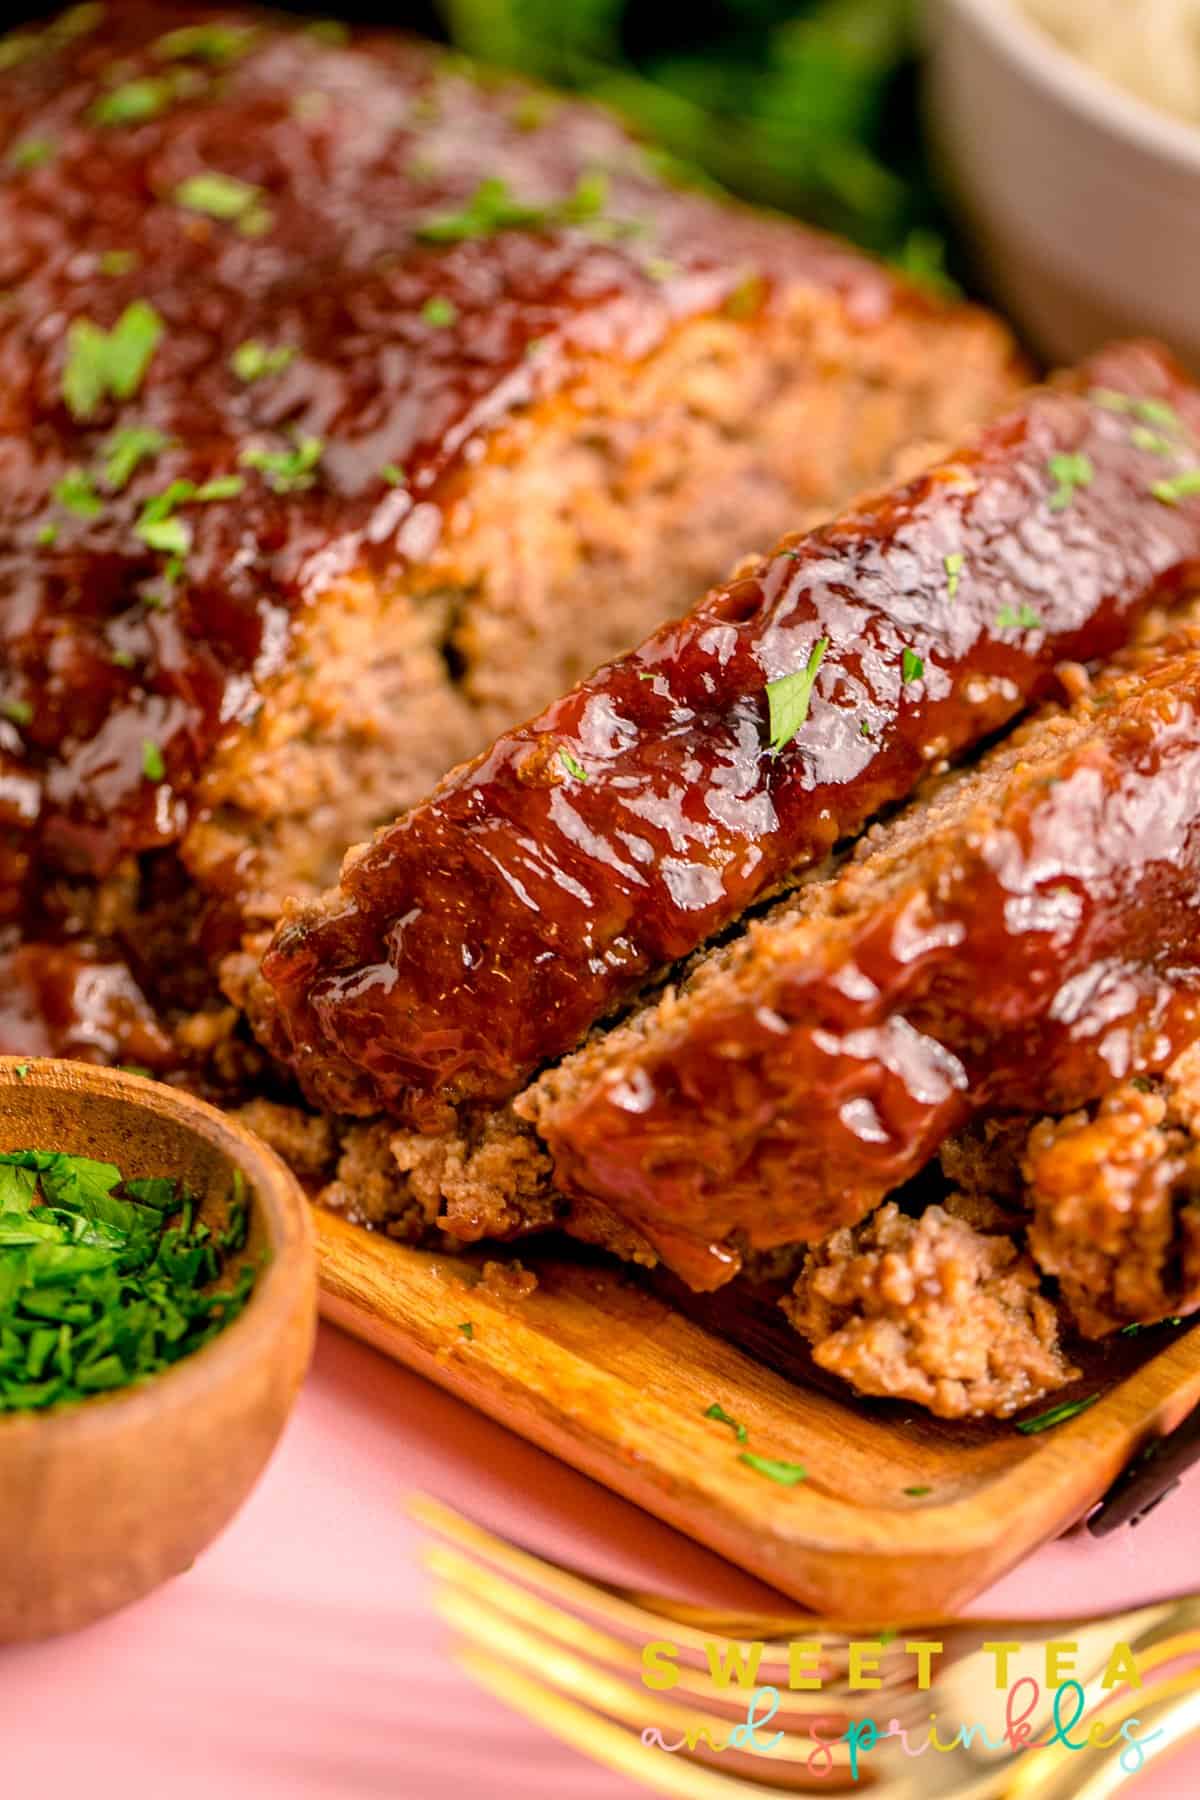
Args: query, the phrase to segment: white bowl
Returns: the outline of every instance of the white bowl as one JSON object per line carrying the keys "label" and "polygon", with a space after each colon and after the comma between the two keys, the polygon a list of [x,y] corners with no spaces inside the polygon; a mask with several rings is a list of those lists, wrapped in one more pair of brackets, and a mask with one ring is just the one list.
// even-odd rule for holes
{"label": "white bowl", "polygon": [[927,103],[931,132],[952,194],[960,205],[977,259],[997,298],[1038,351],[1054,362],[1074,361],[1106,340],[1131,334],[1160,337],[1200,370],[1200,131],[1128,95],[1064,52],[1008,0],[934,0],[930,10]]}

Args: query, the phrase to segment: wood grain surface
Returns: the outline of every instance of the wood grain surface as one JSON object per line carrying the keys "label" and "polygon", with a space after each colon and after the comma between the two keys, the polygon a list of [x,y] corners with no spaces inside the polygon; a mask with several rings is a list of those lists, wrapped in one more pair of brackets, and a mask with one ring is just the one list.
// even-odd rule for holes
{"label": "wood grain surface", "polygon": [[[561,1245],[521,1253],[539,1286],[522,1299],[483,1279],[481,1260],[413,1250],[318,1211],[316,1217],[324,1315],[825,1617],[879,1626],[952,1613],[1022,1557],[1085,1513],[1147,1436],[1173,1428],[1200,1398],[1200,1331],[1161,1329],[1114,1341],[1087,1356],[1084,1377],[1067,1395],[1101,1394],[1089,1410],[1043,1434],[1023,1435],[1011,1423],[949,1424],[897,1403],[860,1401],[815,1371],[767,1291],[695,1297]],[[785,1489],[739,1460],[740,1451],[805,1465],[806,1481]],[[729,1427],[703,1416],[714,1401],[747,1428],[744,1446]]]}

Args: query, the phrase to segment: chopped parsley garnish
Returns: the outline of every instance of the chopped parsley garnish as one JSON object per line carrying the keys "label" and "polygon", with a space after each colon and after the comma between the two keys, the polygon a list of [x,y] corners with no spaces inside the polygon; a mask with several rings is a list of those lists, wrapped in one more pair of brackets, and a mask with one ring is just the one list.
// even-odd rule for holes
{"label": "chopped parsley garnish", "polygon": [[1135,447],[1148,453],[1163,457],[1174,456],[1179,448],[1178,442],[1165,434],[1144,425],[1136,425],[1130,431],[1130,441]]}
{"label": "chopped parsley garnish", "polygon": [[131,652],[121,649],[114,649],[110,654],[110,662],[115,666],[125,670],[132,669],[135,665],[135,658]]}
{"label": "chopped parsley garnish", "polygon": [[454,303],[444,296],[435,295],[426,300],[421,310],[422,321],[434,327],[449,327],[455,323],[458,316],[458,310]]}
{"label": "chopped parsley garnish", "polygon": [[871,722],[865,718],[860,721],[859,730],[860,737],[871,738],[873,734]]}
{"label": "chopped parsley garnish", "polygon": [[933,1490],[928,1486],[919,1485],[907,1487],[903,1490],[904,1494],[909,1497],[922,1497],[927,1495]]}
{"label": "chopped parsley garnish", "polygon": [[394,463],[388,463],[381,469],[381,476],[388,485],[394,487],[405,485],[407,481],[407,475],[401,466]]}
{"label": "chopped parsley garnish", "polygon": [[902,652],[901,667],[902,683],[906,685],[918,681],[923,677],[925,667],[923,658],[910,647],[906,646]]}
{"label": "chopped parsley garnish", "polygon": [[1090,391],[1088,398],[1093,404],[1111,412],[1133,416],[1145,424],[1161,428],[1178,436],[1187,434],[1184,422],[1174,407],[1164,400],[1132,396],[1108,388],[1098,388]]}
{"label": "chopped parsley garnish", "polygon": [[43,167],[54,158],[58,147],[53,140],[46,138],[29,138],[15,145],[8,155],[9,165],[15,170],[22,172],[30,171]]}
{"label": "chopped parsley garnish", "polygon": [[225,25],[214,23],[180,27],[158,38],[151,49],[157,60],[195,59],[217,64],[227,63],[245,54],[252,46],[257,33],[253,27]]}
{"label": "chopped parsley garnish", "polygon": [[89,519],[99,516],[103,511],[103,500],[96,491],[91,474],[78,467],[67,469],[53,489],[53,497],[60,506],[80,518]]}
{"label": "chopped parsley garnish", "polygon": [[608,197],[608,178],[600,171],[581,173],[573,193],[562,201],[538,204],[519,201],[513,196],[506,182],[494,176],[483,180],[459,211],[434,215],[416,227],[416,237],[428,242],[449,243],[490,235],[506,229],[546,229],[553,226],[585,223],[601,214]]}
{"label": "chopped parsley garnish", "polygon": [[19,1081],[25,1081],[32,1070],[30,1063],[21,1063],[14,1066],[14,1073]]}
{"label": "chopped parsley garnish", "polygon": [[1051,511],[1057,512],[1065,510],[1072,504],[1078,490],[1089,487],[1095,476],[1095,467],[1090,457],[1084,452],[1058,452],[1049,458],[1046,471],[1056,484],[1047,501]]}
{"label": "chopped parsley garnish", "polygon": [[140,299],[131,303],[108,333],[89,319],[74,320],[68,332],[68,356],[62,379],[63,396],[76,419],[88,420],[107,397],[124,401],[136,393],[165,330],[161,317],[149,303]]}
{"label": "chopped parsley garnish", "polygon": [[1040,615],[1025,602],[1018,607],[1006,606],[1000,609],[996,617],[996,625],[998,629],[1040,629],[1042,625]]}
{"label": "chopped parsley garnish", "polygon": [[559,759],[564,767],[573,779],[583,782],[588,781],[588,773],[581,763],[564,747],[560,747],[559,752]]}
{"label": "chopped parsley garnish", "polygon": [[133,426],[119,429],[111,434],[102,447],[103,463],[102,483],[111,492],[118,492],[125,487],[142,462],[159,454],[166,446],[168,441],[164,434],[151,427]]}
{"label": "chopped parsley garnish", "polygon": [[1063,1403],[1032,1419],[1017,1422],[1016,1430],[1026,1435],[1034,1435],[1051,1428],[1086,1410],[1098,1400],[1100,1396],[1095,1394],[1080,1400]]}
{"label": "chopped parsley garnish", "polygon": [[329,46],[338,47],[346,45],[350,40],[350,30],[346,24],[336,19],[320,19],[306,24],[303,29],[305,35]]}
{"label": "chopped parsley garnish", "polygon": [[797,1485],[807,1479],[807,1472],[803,1465],[759,1456],[746,1450],[739,1454],[738,1460],[779,1485],[789,1487]]}
{"label": "chopped parsley garnish", "polygon": [[950,600],[954,600],[958,591],[961,576],[965,563],[965,555],[961,552],[954,552],[946,555],[943,560],[947,579],[947,595]]}
{"label": "chopped parsley garnish", "polygon": [[793,739],[808,717],[812,694],[817,675],[829,646],[829,638],[821,637],[813,647],[805,668],[767,683],[766,688],[769,713],[769,748],[775,752],[780,751]]}
{"label": "chopped parsley garnish", "polygon": [[271,224],[271,216],[263,203],[263,191],[260,187],[224,173],[212,170],[199,172],[183,181],[173,190],[175,202],[187,209],[224,221],[234,222],[247,235],[260,235]]}
{"label": "chopped parsley garnish", "polygon": [[125,82],[102,95],[91,106],[88,116],[92,123],[105,127],[116,127],[144,122],[156,117],[170,105],[176,94],[175,83],[163,77],[142,77]]}
{"label": "chopped parsley garnish", "polygon": [[[0,1414],[42,1409],[142,1382],[199,1349],[242,1312],[254,1287],[255,1268],[245,1263],[234,1277],[226,1258],[241,1256],[247,1241],[247,1212],[237,1189],[218,1230],[199,1217],[195,1200],[175,1177],[125,1181],[118,1166],[86,1157],[33,1149],[0,1154]],[[23,1080],[32,1066],[23,1062],[15,1070]]]}
{"label": "chopped parsley garnish", "polygon": [[58,526],[52,521],[47,521],[38,530],[36,541],[39,547],[46,548],[53,547],[57,541],[58,535]]}
{"label": "chopped parsley garnish", "polygon": [[243,465],[259,470],[276,493],[287,493],[311,487],[324,449],[324,441],[316,436],[300,436],[293,449],[288,451],[270,451],[258,446],[250,446],[242,451],[239,460]]}
{"label": "chopped parsley garnish", "polygon": [[214,477],[197,487],[191,497],[198,503],[207,503],[235,497],[241,494],[245,488],[245,479],[233,472],[225,475]]}
{"label": "chopped parsley garnish", "polygon": [[287,345],[269,346],[257,340],[248,340],[236,348],[230,358],[230,366],[237,377],[248,384],[265,377],[279,373],[290,365],[298,353],[296,347]]}
{"label": "chopped parsley garnish", "polygon": [[101,253],[98,265],[101,273],[108,276],[120,276],[130,272],[138,265],[139,259],[137,253],[131,250],[114,249]]}
{"label": "chopped parsley garnish", "polygon": [[459,1323],[458,1329],[467,1340],[473,1339],[474,1335],[474,1323],[470,1321]]}
{"label": "chopped parsley garnish", "polygon": [[162,751],[158,743],[151,739],[144,739],[142,746],[142,770],[146,779],[157,784],[165,778],[165,764]]}
{"label": "chopped parsley garnish", "polygon": [[20,727],[26,727],[31,724],[34,716],[32,706],[28,702],[17,699],[6,699],[0,702],[0,713],[12,723]]}
{"label": "chopped parsley garnish", "polygon": [[1182,500],[1200,494],[1200,468],[1194,468],[1183,472],[1175,477],[1155,483],[1151,490],[1153,497],[1163,503],[1174,506]]}
{"label": "chopped parsley garnish", "polygon": [[747,1428],[723,1409],[719,1403],[714,1403],[705,1410],[703,1416],[726,1425],[732,1429],[738,1442],[743,1443],[747,1440],[748,1434]]}
{"label": "chopped parsley garnish", "polygon": [[192,528],[187,522],[174,516],[176,507],[196,497],[196,486],[189,480],[181,479],[171,483],[164,491],[145,502],[134,528],[136,535],[152,549],[179,558],[185,557],[192,546]]}

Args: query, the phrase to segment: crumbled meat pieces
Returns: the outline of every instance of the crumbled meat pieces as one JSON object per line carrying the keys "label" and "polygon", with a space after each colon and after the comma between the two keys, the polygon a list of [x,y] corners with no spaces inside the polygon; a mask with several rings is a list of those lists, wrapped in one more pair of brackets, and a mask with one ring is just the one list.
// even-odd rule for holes
{"label": "crumbled meat pieces", "polygon": [[298,1106],[288,1105],[257,1096],[237,1109],[232,1114],[239,1122],[266,1142],[303,1181],[322,1177],[330,1171],[336,1149],[332,1120],[324,1116],[314,1114]]}
{"label": "crumbled meat pieces", "polygon": [[943,1418],[1006,1417],[1070,1382],[1077,1373],[1060,1351],[1055,1307],[1038,1292],[1038,1273],[1009,1237],[982,1234],[935,1204],[913,1220],[889,1202],[861,1226],[839,1230],[811,1250],[792,1297],[782,1303],[794,1326],[811,1341],[817,1365],[847,1380],[859,1393],[917,1401]]}
{"label": "crumbled meat pieces", "polygon": [[489,1260],[483,1264],[482,1285],[492,1296],[500,1299],[523,1300],[535,1291],[538,1284],[536,1275],[524,1267],[519,1260],[504,1262]]}
{"label": "crumbled meat pieces", "polygon": [[1095,1109],[1039,1122],[1032,1130],[1023,1164],[1033,1216],[1028,1243],[1041,1270],[1057,1278],[1063,1299],[1086,1336],[1100,1337],[1128,1323],[1150,1323],[1200,1306],[1200,1147],[1183,1124],[1195,1118],[1196,1092],[1189,1059],[1177,1089],[1169,1079],[1164,1089],[1146,1091],[1131,1082],[1116,1088]]}

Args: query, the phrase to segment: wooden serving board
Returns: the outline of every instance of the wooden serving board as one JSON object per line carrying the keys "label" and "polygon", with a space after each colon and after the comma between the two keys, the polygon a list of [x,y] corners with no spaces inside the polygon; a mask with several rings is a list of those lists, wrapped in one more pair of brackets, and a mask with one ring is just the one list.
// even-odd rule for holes
{"label": "wooden serving board", "polygon": [[[1075,1521],[1102,1495],[1131,1454],[1153,1433],[1173,1429],[1200,1398],[1200,1329],[1161,1328],[1116,1340],[1092,1353],[1084,1378],[1066,1397],[1101,1391],[1089,1410],[1046,1432],[1025,1436],[1008,1423],[950,1425],[897,1402],[861,1402],[814,1369],[768,1293],[694,1297],[567,1246],[522,1251],[522,1261],[538,1275],[538,1289],[523,1299],[496,1292],[482,1278],[482,1261],[414,1250],[317,1212],[324,1315],[822,1615],[879,1626],[952,1613],[1031,1550]],[[785,1489],[741,1462],[733,1430],[702,1415],[714,1401],[748,1428],[745,1449],[806,1467],[807,1481]]]}

